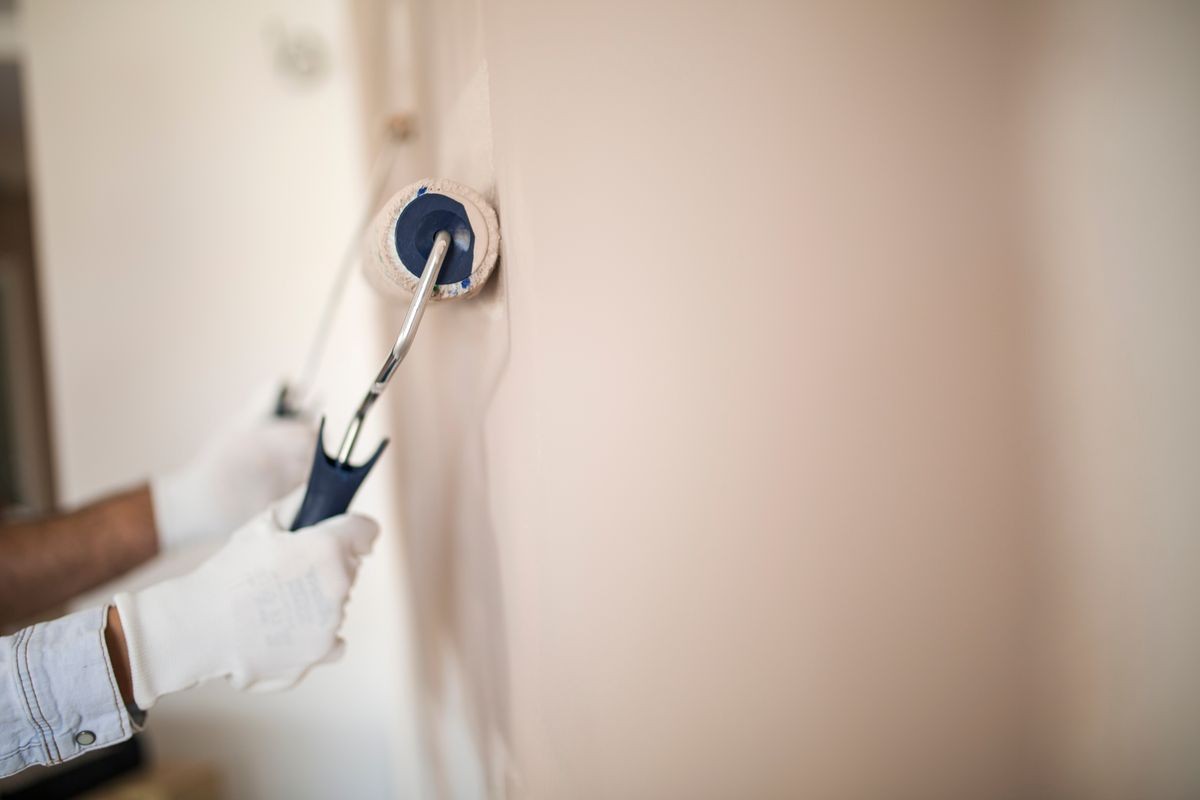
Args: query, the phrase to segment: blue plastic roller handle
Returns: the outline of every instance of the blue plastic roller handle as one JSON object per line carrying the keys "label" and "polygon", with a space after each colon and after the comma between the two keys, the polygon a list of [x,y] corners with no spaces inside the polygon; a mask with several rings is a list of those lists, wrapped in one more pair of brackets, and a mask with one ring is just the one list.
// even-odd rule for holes
{"label": "blue plastic roller handle", "polygon": [[337,460],[326,453],[323,444],[324,418],[322,418],[318,434],[313,463],[303,501],[290,530],[293,532],[346,512],[355,494],[387,446],[388,440],[383,441],[368,460],[360,465],[339,464]]}

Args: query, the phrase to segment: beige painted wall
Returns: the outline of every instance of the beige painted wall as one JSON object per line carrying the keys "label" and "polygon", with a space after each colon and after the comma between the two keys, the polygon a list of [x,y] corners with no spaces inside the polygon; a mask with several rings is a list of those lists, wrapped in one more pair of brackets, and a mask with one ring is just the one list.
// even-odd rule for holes
{"label": "beige painted wall", "polygon": [[1030,173],[1034,179],[1038,364],[1042,397],[1047,536],[1043,552],[1048,576],[1046,696],[1052,731],[1053,796],[1067,798],[1190,798],[1200,795],[1200,481],[1200,95],[1200,6],[1181,4],[1059,0],[1041,11],[1031,104]]}
{"label": "beige painted wall", "polygon": [[401,496],[410,564],[431,791],[541,797],[1192,797],[1200,788],[1197,499],[1198,181],[1200,17],[1191,8],[1141,3],[702,4],[459,0],[411,3],[426,168],[494,192],[504,229],[503,269],[493,297],[439,314],[413,363],[421,379],[396,395],[406,447]]}
{"label": "beige painted wall", "polygon": [[[430,170],[491,189],[492,171],[504,238],[500,284],[480,304],[436,310],[392,399],[401,416],[402,502],[410,555],[431,736],[449,787],[480,766],[454,744],[444,707],[462,696],[484,778],[520,797],[1011,797],[1027,778],[1030,511],[1022,301],[1011,133],[1012,13],[1001,8],[805,9],[785,4],[415,3]],[[487,148],[482,105],[490,106],[493,163],[476,157]]]}

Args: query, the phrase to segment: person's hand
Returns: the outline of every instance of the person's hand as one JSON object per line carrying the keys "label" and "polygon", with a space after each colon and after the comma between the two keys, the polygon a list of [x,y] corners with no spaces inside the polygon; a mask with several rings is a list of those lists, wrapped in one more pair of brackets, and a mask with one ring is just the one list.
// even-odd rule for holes
{"label": "person's hand", "polygon": [[150,486],[160,551],[200,537],[226,534],[241,525],[257,511],[305,481],[312,462],[315,445],[315,427],[307,417],[283,418],[271,416],[268,401],[254,403],[252,411],[223,431],[182,468],[151,479]]}
{"label": "person's hand", "polygon": [[222,676],[238,689],[270,690],[290,687],[315,665],[337,659],[344,645],[337,633],[343,618],[344,608],[362,558],[370,551],[379,529],[372,519],[352,514],[335,517],[292,534],[286,530],[300,503],[298,492],[238,529],[218,552],[192,572],[138,592],[118,594],[115,599],[128,656],[134,699],[140,709],[148,709],[162,696]]}

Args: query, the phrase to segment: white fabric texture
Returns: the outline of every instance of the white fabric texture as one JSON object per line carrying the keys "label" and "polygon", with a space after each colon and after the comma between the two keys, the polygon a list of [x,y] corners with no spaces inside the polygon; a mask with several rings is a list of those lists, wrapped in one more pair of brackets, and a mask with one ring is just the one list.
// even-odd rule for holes
{"label": "white fabric texture", "polygon": [[341,515],[293,534],[285,529],[298,508],[299,492],[291,498],[262,513],[233,534],[224,547],[191,573],[161,583],[139,592],[118,594],[114,600],[122,620],[131,666],[135,703],[143,710],[151,708],[159,697],[223,676],[236,688],[264,691],[291,687],[314,665],[338,659],[344,646],[338,634],[348,596],[362,558],[369,552],[379,530],[374,520],[358,515]]}
{"label": "white fabric texture", "polygon": [[314,456],[316,440],[314,423],[308,418],[280,418],[268,415],[269,403],[264,399],[254,403],[253,413],[243,415],[207,445],[188,463],[179,469],[154,478],[149,482],[161,550],[166,550],[200,537],[226,535],[247,521],[253,514],[305,481]]}

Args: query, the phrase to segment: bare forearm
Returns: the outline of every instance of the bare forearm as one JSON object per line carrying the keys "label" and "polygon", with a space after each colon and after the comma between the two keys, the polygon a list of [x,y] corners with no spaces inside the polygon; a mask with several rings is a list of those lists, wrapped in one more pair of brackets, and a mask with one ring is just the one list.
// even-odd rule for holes
{"label": "bare forearm", "polygon": [[149,487],[143,486],[103,499],[75,511],[38,520],[7,525],[0,529],[0,625],[16,622],[61,604],[73,596],[114,578],[149,559],[157,550],[157,536]]}

